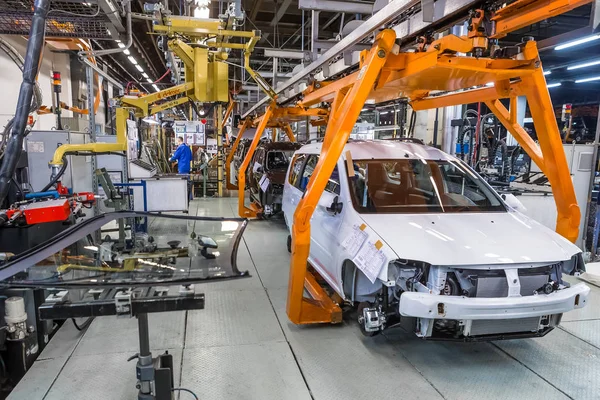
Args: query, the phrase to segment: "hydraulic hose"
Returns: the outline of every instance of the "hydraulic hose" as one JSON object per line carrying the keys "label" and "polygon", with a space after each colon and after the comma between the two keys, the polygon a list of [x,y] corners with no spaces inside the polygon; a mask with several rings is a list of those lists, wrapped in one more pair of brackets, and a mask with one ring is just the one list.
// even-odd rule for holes
{"label": "hydraulic hose", "polygon": [[23,144],[28,117],[40,64],[42,56],[45,34],[45,26],[50,4],[50,0],[35,0],[30,32],[25,57],[23,72],[23,81],[21,84],[15,115],[15,119],[10,136],[7,141],[4,159],[0,168],[0,203],[3,203],[8,193],[11,179],[15,171],[20,155]]}
{"label": "hydraulic hose", "polygon": [[63,156],[62,161],[62,165],[58,172],[57,172],[55,176],[52,177],[50,181],[40,192],[44,192],[48,191],[51,187],[55,185],[65,172],[68,165],[68,162],[66,156]]}

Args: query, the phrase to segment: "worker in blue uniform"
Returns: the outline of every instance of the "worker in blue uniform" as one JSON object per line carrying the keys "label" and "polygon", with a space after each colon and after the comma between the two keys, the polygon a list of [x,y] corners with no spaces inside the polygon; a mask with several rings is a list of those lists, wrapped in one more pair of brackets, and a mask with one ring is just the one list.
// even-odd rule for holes
{"label": "worker in blue uniform", "polygon": [[[171,158],[170,157],[170,162],[177,161],[178,165],[178,174],[190,174],[191,168],[191,163],[193,156],[192,151],[188,145],[184,143],[184,140],[182,136],[179,136],[177,140],[178,142],[178,146],[175,152]],[[188,176],[188,203],[192,198],[192,183]]]}
{"label": "worker in blue uniform", "polygon": [[178,165],[178,174],[190,174],[190,166],[192,158],[192,152],[189,146],[185,144],[182,135],[177,139],[178,141],[178,146],[175,152],[171,158],[170,157],[170,162],[177,161]]}

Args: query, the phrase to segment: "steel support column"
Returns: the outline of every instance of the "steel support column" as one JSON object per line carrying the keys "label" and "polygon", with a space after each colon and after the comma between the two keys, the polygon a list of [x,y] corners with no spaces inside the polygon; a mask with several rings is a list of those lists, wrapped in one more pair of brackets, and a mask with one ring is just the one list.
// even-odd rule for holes
{"label": "steel support column", "polygon": [[223,167],[223,139],[222,135],[223,125],[223,115],[222,104],[219,103],[216,108],[216,123],[217,155],[217,187],[218,197],[223,197],[223,182],[224,178]]}
{"label": "steel support column", "polygon": [[253,218],[258,216],[258,215],[262,210],[252,202],[249,208],[245,206],[246,172],[260,139],[263,134],[271,116],[276,107],[275,102],[272,102],[266,110],[257,127],[255,135],[241,166],[238,172],[238,212],[241,217]]}
{"label": "steel support column", "polygon": [[234,142],[226,159],[225,164],[226,187],[230,190],[238,190],[237,182],[236,184],[232,184],[231,168],[231,164],[233,160],[236,151],[247,127],[251,125],[251,121],[248,117],[247,119],[245,119],[243,124],[239,131],[235,141]]}

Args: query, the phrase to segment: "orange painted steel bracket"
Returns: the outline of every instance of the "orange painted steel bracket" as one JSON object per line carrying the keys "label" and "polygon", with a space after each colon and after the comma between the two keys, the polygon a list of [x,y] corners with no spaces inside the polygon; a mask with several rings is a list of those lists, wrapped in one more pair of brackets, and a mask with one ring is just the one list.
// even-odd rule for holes
{"label": "orange painted steel bracket", "polygon": [[230,175],[231,169],[231,163],[244,133],[248,126],[251,126],[252,122],[250,118],[246,118],[244,122],[238,133],[238,134],[228,155],[225,162],[225,166],[226,186],[228,190],[237,190],[238,186],[231,183],[231,179]]}
{"label": "orange painted steel bracket", "polygon": [[238,172],[238,212],[240,217],[251,218],[257,217],[260,212],[262,212],[261,208],[257,205],[253,203],[248,207],[245,206],[246,172],[257,146],[272,115],[277,106],[275,102],[271,102],[262,117],[261,117],[257,127],[255,135],[242,164]]}
{"label": "orange painted steel bracket", "polygon": [[292,129],[289,123],[285,123],[283,126],[283,129],[287,136],[290,142],[296,142],[296,138],[295,137]]}
{"label": "orange painted steel bracket", "polygon": [[501,38],[505,36],[509,33],[527,26],[533,25],[537,22],[559,15],[592,2],[592,0],[548,0],[544,1],[536,0],[519,0],[511,4],[496,11],[491,19],[495,24],[495,32],[489,38]]}
{"label": "orange painted steel bracket", "polygon": [[[412,98],[411,104],[414,110],[419,110],[472,103],[478,101],[485,102],[503,125],[516,139],[523,148],[549,179],[553,193],[558,213],[557,218],[556,232],[574,243],[578,236],[581,213],[578,206],[565,154],[538,53],[536,43],[532,41],[526,43],[518,60],[502,60],[504,64],[499,64],[487,59],[479,59],[474,64],[465,57],[453,59],[443,55],[439,57],[437,69],[429,62],[424,65],[430,73],[435,73],[438,77],[444,73],[437,72],[445,64],[444,60],[451,60],[454,65],[451,75],[468,87],[482,85],[488,81],[495,82],[495,87],[471,90],[435,97]],[[525,96],[538,134],[539,147],[516,121],[516,96]],[[391,81],[396,84],[395,91],[410,92],[405,87],[413,85],[409,83],[397,88],[402,79]],[[421,71],[412,76],[413,81],[426,82],[427,73],[419,78]],[[512,106],[510,111],[499,101],[503,98],[508,98]],[[457,90],[450,79],[445,90]],[[431,90],[436,78],[432,77],[429,86],[421,86]],[[477,82],[469,81],[469,76],[481,79]],[[481,69],[479,62],[485,62],[488,67]]]}
{"label": "orange painted steel bracket", "polygon": [[[292,230],[292,253],[287,303],[287,315],[294,324],[326,323],[341,322],[341,308],[332,301],[322,287],[318,285],[313,275],[306,269],[310,245],[310,219],[356,122],[363,106],[375,84],[392,49],[396,36],[393,30],[386,29],[378,34],[372,49],[361,53],[360,70],[342,100],[336,102],[336,107],[332,108],[320,157],[303,197],[299,203],[295,212]],[[304,297],[305,286],[313,298]]]}
{"label": "orange painted steel bracket", "polygon": [[229,116],[230,117],[236,102],[230,96],[230,100],[227,108],[224,115],[223,120],[224,122],[228,120]]}

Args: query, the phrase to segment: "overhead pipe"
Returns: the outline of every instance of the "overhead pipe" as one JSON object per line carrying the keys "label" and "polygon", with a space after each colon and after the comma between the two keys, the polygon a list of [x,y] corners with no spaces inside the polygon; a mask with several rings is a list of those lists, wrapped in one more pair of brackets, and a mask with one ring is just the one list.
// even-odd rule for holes
{"label": "overhead pipe", "polygon": [[123,48],[109,49],[105,50],[91,51],[82,51],[78,52],[79,57],[91,57],[89,56],[98,57],[112,54],[121,53],[128,49],[132,46],[133,42],[132,27],[132,22],[131,1],[127,0],[125,2],[126,23],[127,29],[127,42]]}
{"label": "overhead pipe", "polygon": [[0,171],[0,205],[5,199],[9,190],[11,179],[16,169],[23,145],[29,112],[38,73],[41,62],[45,35],[45,25],[50,6],[50,0],[35,0],[30,32],[26,50],[23,72],[23,82],[21,83],[15,115],[14,124],[9,138],[7,142],[5,154]]}

